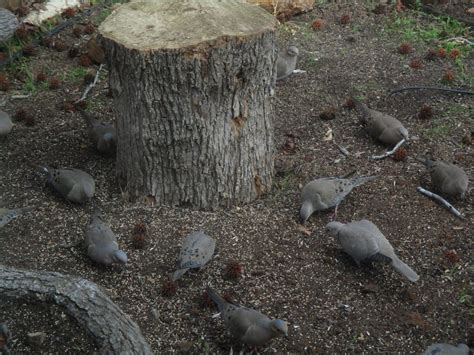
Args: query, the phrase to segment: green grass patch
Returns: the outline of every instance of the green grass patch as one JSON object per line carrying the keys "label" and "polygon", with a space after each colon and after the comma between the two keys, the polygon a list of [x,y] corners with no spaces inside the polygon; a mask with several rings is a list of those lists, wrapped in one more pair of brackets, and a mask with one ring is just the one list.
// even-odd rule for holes
{"label": "green grass patch", "polygon": [[[415,44],[424,44],[437,49],[444,48],[446,55],[445,61],[453,63],[453,67],[456,68],[456,75],[460,82],[471,86],[474,82],[474,76],[465,66],[464,61],[474,50],[474,38],[470,34],[469,28],[460,22],[450,17],[439,17],[431,16],[415,11],[407,11],[403,14],[397,14],[390,17],[386,24],[386,32],[389,34],[396,34],[400,36],[401,40]],[[459,51],[457,56],[450,57],[453,50]],[[422,21],[422,17],[429,18],[430,22]]]}
{"label": "green grass patch", "polygon": [[63,80],[70,82],[75,83],[82,81],[84,77],[87,73],[88,71],[86,68],[82,67],[75,67],[70,71],[66,74]]}

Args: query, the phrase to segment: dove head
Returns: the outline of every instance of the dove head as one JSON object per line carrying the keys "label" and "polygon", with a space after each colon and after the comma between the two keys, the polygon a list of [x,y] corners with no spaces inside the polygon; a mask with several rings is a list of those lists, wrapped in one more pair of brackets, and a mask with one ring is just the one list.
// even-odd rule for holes
{"label": "dove head", "polygon": [[326,231],[334,235],[338,235],[337,234],[339,230],[344,224],[339,222],[329,222],[326,226]]}
{"label": "dove head", "polygon": [[115,140],[113,134],[109,132],[106,132],[99,141],[98,144],[98,150],[102,152],[112,152],[115,148]]}
{"label": "dove head", "polygon": [[126,264],[128,260],[126,253],[121,250],[117,250],[113,253],[112,258],[113,262],[122,263],[122,264]]}
{"label": "dove head", "polygon": [[400,136],[404,139],[408,141],[409,139],[409,134],[407,129],[403,127],[400,127],[399,130]]}
{"label": "dove head", "polygon": [[309,201],[304,201],[301,207],[299,216],[299,220],[301,224],[304,224],[307,220],[313,213],[315,210],[313,204]]}
{"label": "dove head", "polygon": [[278,319],[271,321],[271,328],[275,335],[278,336],[288,336],[288,327],[287,322],[279,319]]}
{"label": "dove head", "polygon": [[95,208],[91,217],[91,224],[98,220],[101,221],[105,220],[103,218],[102,212],[97,208]]}
{"label": "dove head", "polygon": [[299,51],[297,47],[295,46],[289,46],[287,49],[286,54],[291,57],[294,57],[298,55],[299,53]]}

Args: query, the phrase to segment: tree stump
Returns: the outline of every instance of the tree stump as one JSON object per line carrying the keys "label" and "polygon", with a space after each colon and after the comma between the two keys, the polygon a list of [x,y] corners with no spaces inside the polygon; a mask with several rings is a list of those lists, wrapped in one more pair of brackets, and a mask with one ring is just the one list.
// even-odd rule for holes
{"label": "tree stump", "polygon": [[273,104],[271,98],[274,88],[275,66],[277,54],[275,43],[275,19],[261,8],[234,0],[155,0],[148,2],[134,2],[122,5],[103,22],[99,29],[109,68],[109,84],[113,95],[117,129],[117,173],[121,184],[131,198],[145,197],[161,205],[181,205],[207,209],[252,201],[271,188],[273,171]]}
{"label": "tree stump", "polygon": [[257,4],[276,16],[278,19],[283,20],[288,19],[297,14],[305,12],[312,10],[315,4],[315,0],[246,0],[248,3]]}
{"label": "tree stump", "polygon": [[10,268],[0,265],[0,303],[2,297],[6,297],[36,302],[54,303],[65,308],[65,311],[73,317],[90,332],[101,349],[101,353],[140,354],[152,354],[151,350],[137,325],[116,305],[103,293],[95,283],[82,279],[60,274],[60,273],[40,271],[27,271]]}

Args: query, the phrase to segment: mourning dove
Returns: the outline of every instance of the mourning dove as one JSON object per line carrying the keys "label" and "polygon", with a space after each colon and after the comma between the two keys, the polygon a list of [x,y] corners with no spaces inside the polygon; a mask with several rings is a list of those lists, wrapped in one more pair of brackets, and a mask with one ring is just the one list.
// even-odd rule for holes
{"label": "mourning dove", "polygon": [[387,146],[394,146],[403,139],[408,140],[409,137],[407,129],[403,126],[401,122],[395,118],[391,116],[369,108],[365,104],[354,98],[352,98],[355,103],[357,108],[363,113],[361,120],[364,125],[365,123],[365,129],[368,133],[371,136],[382,143]]}
{"label": "mourning dove", "polygon": [[0,138],[4,138],[6,136],[11,132],[13,125],[10,115],[5,112],[1,110],[0,111]]}
{"label": "mourning dove", "polygon": [[175,281],[182,277],[189,269],[200,268],[204,267],[211,259],[215,250],[215,240],[203,232],[199,231],[189,234],[185,239],[180,252],[177,263],[177,269],[171,276],[172,281]]}
{"label": "mourning dove", "polygon": [[400,260],[394,252],[393,248],[389,242],[375,224],[365,219],[363,220],[345,224],[338,222],[331,222],[326,225],[326,230],[335,236],[341,245],[344,251],[352,257],[358,266],[364,261],[376,261],[387,262],[410,281],[416,282],[420,277],[407,265]]}
{"label": "mourning dove", "polygon": [[87,250],[87,255],[94,261],[101,264],[109,265],[113,263],[120,263],[125,264],[128,260],[126,253],[119,249],[116,236],[107,224],[102,220],[102,215],[99,211],[95,211],[91,218],[90,222],[86,229],[85,243]]}
{"label": "mourning dove", "polygon": [[276,64],[277,68],[277,80],[284,79],[292,74],[296,67],[296,63],[299,52],[298,48],[294,46],[289,46],[284,52],[280,52],[278,56]]}
{"label": "mourning dove", "polygon": [[86,121],[89,133],[89,136],[95,148],[101,153],[107,155],[115,155],[116,151],[116,132],[115,127],[113,124],[101,122],[93,117],[88,113],[81,109],[79,111],[85,120]]}
{"label": "mourning dove", "polygon": [[10,209],[4,208],[0,208],[0,228],[4,227],[7,224],[14,219],[21,215],[34,209],[36,207],[22,207],[24,208]]}
{"label": "mourning dove", "polygon": [[216,304],[220,312],[221,317],[226,327],[232,335],[240,341],[250,346],[259,347],[270,341],[272,338],[284,335],[288,337],[288,329],[287,322],[282,320],[277,319],[273,320],[258,311],[234,304],[228,302],[208,287],[207,292],[209,296]]}
{"label": "mourning dove", "polygon": [[64,168],[56,169],[45,166],[36,166],[41,169],[41,171],[45,173],[47,177],[47,182],[67,200],[73,202],[82,204],[85,203],[93,197],[95,189],[95,183],[93,178],[87,173],[81,170],[72,168]]}
{"label": "mourning dove", "polygon": [[354,187],[361,185],[376,178],[376,176],[369,176],[367,177],[359,177],[348,179],[333,177],[320,178],[307,183],[303,188],[301,197],[302,205],[300,211],[300,223],[304,224],[311,215],[316,211],[321,211],[336,207],[335,215],[336,215],[338,206],[346,196],[351,192]]}
{"label": "mourning dove", "polygon": [[417,158],[416,159],[424,164],[428,168],[434,188],[441,194],[446,197],[464,199],[468,188],[468,176],[462,168],[456,165],[442,161],[434,161],[429,159]]}
{"label": "mourning dove", "polygon": [[468,355],[469,353],[469,347],[466,345],[461,343],[456,346],[451,345],[449,344],[439,343],[437,344],[433,344],[428,347],[422,354],[423,355]]}

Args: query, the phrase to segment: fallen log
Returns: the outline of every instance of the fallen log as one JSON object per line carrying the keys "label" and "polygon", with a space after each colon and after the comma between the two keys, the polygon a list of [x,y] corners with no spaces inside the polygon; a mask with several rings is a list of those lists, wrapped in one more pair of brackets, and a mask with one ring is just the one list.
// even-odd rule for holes
{"label": "fallen log", "polygon": [[65,312],[77,320],[80,325],[84,326],[96,342],[102,353],[123,353],[152,354],[151,350],[136,323],[115,304],[110,299],[100,288],[97,284],[84,279],[54,272],[21,270],[0,265],[0,298],[9,298],[34,302],[53,303],[64,308]]}

